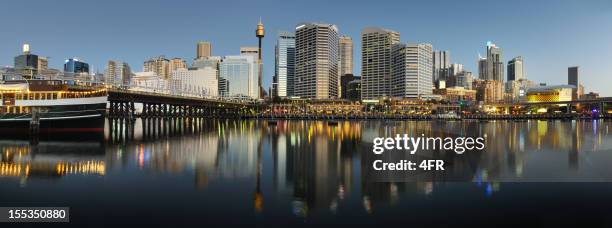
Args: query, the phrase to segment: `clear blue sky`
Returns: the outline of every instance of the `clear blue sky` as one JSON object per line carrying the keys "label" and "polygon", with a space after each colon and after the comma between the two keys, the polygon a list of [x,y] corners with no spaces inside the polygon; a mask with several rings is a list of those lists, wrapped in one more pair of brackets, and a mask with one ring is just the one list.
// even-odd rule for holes
{"label": "clear blue sky", "polygon": [[462,63],[469,70],[477,74],[477,54],[485,52],[485,43],[490,40],[503,48],[505,62],[518,55],[524,56],[527,76],[531,80],[553,84],[567,83],[567,66],[580,65],[580,79],[588,91],[596,91],[612,97],[612,0],[591,1],[528,1],[524,0],[508,1],[320,1],[307,0],[299,1],[169,1],[119,1],[111,0],[89,1],[1,1],[0,65],[12,65],[14,56],[19,54],[22,42],[29,42],[33,53],[50,57],[50,67],[61,69],[64,59],[70,57],[83,58],[101,72],[108,59],[127,61],[134,71],[141,71],[145,58],[161,55],[186,58],[190,63],[195,54],[195,44],[199,39],[213,42],[213,55],[237,55],[241,46],[257,46],[254,31],[258,18],[262,17],[267,33],[264,43],[264,87],[269,87],[274,70],[274,43],[279,30],[293,30],[298,22],[322,22],[337,24],[341,33],[353,37],[355,44],[355,73],[360,75],[360,30],[367,26],[385,27],[400,32],[402,42],[429,42],[438,50],[450,50],[452,62]]}

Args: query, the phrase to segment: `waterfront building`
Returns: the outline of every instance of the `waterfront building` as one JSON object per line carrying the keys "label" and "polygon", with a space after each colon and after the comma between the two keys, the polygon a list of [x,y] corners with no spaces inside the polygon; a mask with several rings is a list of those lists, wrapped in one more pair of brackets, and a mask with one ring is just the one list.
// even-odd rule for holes
{"label": "waterfront building", "polygon": [[200,41],[197,43],[196,58],[196,59],[200,59],[210,57],[212,54],[212,46],[211,42],[207,41]]}
{"label": "waterfront building", "polygon": [[185,96],[192,96],[199,97],[214,98],[218,97],[218,85],[217,73],[216,69],[209,67],[204,68],[196,68],[190,69],[180,68],[172,72],[172,90],[173,94]]}
{"label": "waterfront building", "polygon": [[170,61],[163,56],[158,56],[149,59],[144,62],[143,72],[154,72],[158,75],[164,79],[170,79],[171,75],[171,72],[169,67],[169,63]]}
{"label": "waterfront building", "polygon": [[280,97],[291,97],[295,95],[294,82],[295,84],[295,55],[296,51],[295,40],[295,33],[283,31],[279,33],[275,49],[275,75],[273,81],[274,95]]}
{"label": "waterfront building", "polygon": [[526,97],[527,102],[531,103],[540,102],[555,102],[572,101],[572,91],[576,88],[572,85],[558,85],[556,86],[541,86],[533,87],[528,89]]}
{"label": "waterfront building", "polygon": [[76,58],[70,58],[65,60],[64,68],[64,72],[67,73],[72,73],[77,74],[84,73],[89,74],[89,64],[84,62],[83,61]]}
{"label": "waterfront building", "polygon": [[105,82],[107,86],[114,87],[129,87],[130,85],[132,72],[128,64],[124,62],[110,60],[107,64],[105,69],[104,76]]}
{"label": "waterfront building", "polygon": [[433,54],[433,73],[432,82],[437,88],[441,87],[439,85],[439,81],[446,81],[448,77],[447,73],[448,71],[447,69],[451,66],[450,59],[450,52],[448,51],[434,51]]}
{"label": "waterfront building", "polygon": [[502,81],[492,80],[483,80],[479,79],[473,81],[473,89],[477,91],[476,98],[477,100],[485,103],[486,104],[503,102],[504,98],[504,87]]}
{"label": "waterfront building", "polygon": [[432,73],[433,67],[432,48],[431,44],[427,44],[396,44],[392,46],[391,55],[392,62],[391,93],[391,97],[404,98],[423,98],[423,96],[429,96],[433,94],[432,88]]}
{"label": "waterfront building", "polygon": [[443,96],[445,100],[452,101],[450,102],[469,101],[475,101],[477,92],[476,90],[467,89],[463,87],[448,87],[446,88],[440,89],[436,89],[434,90],[434,94]]}
{"label": "waterfront building", "polygon": [[295,74],[296,78],[295,85],[295,95],[302,98],[311,99],[332,99],[338,97],[338,83],[339,37],[338,28],[334,24],[311,23],[304,23],[296,26],[296,65]]}
{"label": "waterfront building", "polygon": [[187,64],[185,60],[181,58],[174,58],[170,60],[168,66],[170,72],[176,71],[178,69],[187,69]]}
{"label": "waterfront building", "polygon": [[523,58],[521,56],[517,56],[508,62],[507,69],[508,76],[507,79],[509,81],[525,79],[524,64]]}
{"label": "waterfront building", "polygon": [[227,80],[228,86],[227,96],[233,98],[259,99],[259,93],[257,79],[258,72],[257,59],[251,55],[242,55],[238,56],[225,56],[220,63],[220,78]]}
{"label": "waterfront building", "polygon": [[363,29],[361,33],[362,43],[362,77],[361,81],[362,87],[362,100],[375,100],[381,97],[387,97],[391,95],[391,70],[392,66],[391,59],[391,47],[394,45],[399,43],[400,35],[398,32],[387,29],[374,27],[368,27]]}

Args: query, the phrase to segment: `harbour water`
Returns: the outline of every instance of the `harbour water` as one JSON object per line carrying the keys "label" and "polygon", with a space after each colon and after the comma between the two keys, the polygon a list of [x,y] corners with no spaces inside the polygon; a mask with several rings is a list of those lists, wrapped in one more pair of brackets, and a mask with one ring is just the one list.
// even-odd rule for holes
{"label": "harbour water", "polygon": [[[340,121],[335,125],[325,121],[280,120],[273,122],[265,120],[138,120],[132,124],[107,120],[103,132],[74,133],[64,132],[42,135],[36,140],[5,132],[0,139],[1,164],[0,175],[0,206],[70,206],[71,222],[76,225],[147,224],[169,224],[175,225],[217,223],[310,224],[333,223],[367,224],[396,223],[419,225],[462,225],[473,224],[508,225],[529,222],[548,225],[564,225],[588,221],[611,226],[612,182],[612,136],[608,133],[612,123],[606,120],[542,121]],[[465,152],[461,161],[449,167],[446,171],[461,177],[460,181],[418,180],[406,182],[374,182],[363,177],[368,165],[362,158],[367,153],[372,153],[372,138],[404,134],[446,137],[482,136],[487,138],[485,151]],[[449,152],[440,151],[436,156],[447,157]]]}

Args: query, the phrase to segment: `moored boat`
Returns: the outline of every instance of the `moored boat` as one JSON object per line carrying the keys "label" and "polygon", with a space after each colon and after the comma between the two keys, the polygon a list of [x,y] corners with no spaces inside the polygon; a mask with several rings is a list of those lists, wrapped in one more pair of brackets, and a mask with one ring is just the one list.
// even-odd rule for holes
{"label": "moored boat", "polygon": [[104,119],[104,114],[106,110],[107,96],[107,92],[105,88],[101,86],[78,86],[65,84],[60,80],[22,80],[18,81],[7,81],[0,85],[0,99],[2,103],[0,106],[0,129],[28,130],[32,120],[38,121],[40,129],[54,129],[59,131],[68,129],[97,130],[103,129]]}

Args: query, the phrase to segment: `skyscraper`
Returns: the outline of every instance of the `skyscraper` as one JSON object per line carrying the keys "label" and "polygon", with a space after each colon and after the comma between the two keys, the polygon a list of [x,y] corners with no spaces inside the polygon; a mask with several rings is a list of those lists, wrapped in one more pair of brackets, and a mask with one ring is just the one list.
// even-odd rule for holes
{"label": "skyscraper", "polygon": [[445,82],[448,78],[447,72],[448,73],[447,69],[449,68],[451,63],[450,60],[450,55],[449,51],[436,51],[434,52],[433,53],[433,76],[432,81],[435,85],[439,80],[444,80]]}
{"label": "skyscraper", "polygon": [[342,36],[339,40],[339,44],[340,64],[339,66],[340,70],[340,76],[348,74],[353,74],[353,42],[351,38],[351,37],[346,36]]}
{"label": "skyscraper", "polygon": [[210,57],[212,53],[212,45],[210,42],[206,41],[201,41],[197,43],[197,52],[196,59],[207,58],[205,57]]}
{"label": "skyscraper", "polygon": [[524,70],[523,59],[521,56],[517,56],[508,62],[507,69],[508,73],[507,80],[510,81],[517,81],[525,78]]}
{"label": "skyscraper", "polygon": [[392,58],[391,60],[392,64],[391,92],[393,97],[410,98],[420,98],[424,95],[432,95],[432,85],[433,65],[432,48],[431,44],[396,44],[392,46],[391,54]]}
{"label": "skyscraper", "polygon": [[487,47],[486,68],[486,72],[483,79],[488,80],[495,80],[503,83],[504,79],[503,52],[502,48],[498,47],[494,44],[490,42],[487,42]]}
{"label": "skyscraper", "polygon": [[275,92],[275,96],[282,97],[289,97],[294,96],[295,66],[295,33],[289,32],[280,32],[278,36],[277,43],[275,49],[275,76],[273,80],[274,87]]}
{"label": "skyscraper", "polygon": [[159,56],[146,60],[144,63],[143,71],[146,72],[154,72],[163,79],[170,79],[171,75],[171,73],[169,69],[169,63],[170,61],[163,56]]}
{"label": "skyscraper", "polygon": [[109,60],[106,66],[104,74],[105,82],[108,86],[117,87],[130,86],[131,76],[131,70],[128,64],[124,62]]}
{"label": "skyscraper", "polygon": [[338,97],[342,97],[341,94],[343,94],[343,84],[341,80],[341,77],[348,74],[352,74],[353,62],[352,64],[353,58],[353,43],[351,38],[347,36],[342,36],[339,40],[339,54],[340,58],[339,61],[339,74],[338,81],[339,79],[338,93]]}
{"label": "skyscraper", "polygon": [[302,98],[319,99],[326,99],[338,97],[338,65],[339,55],[338,51],[339,41],[339,37],[338,28],[334,24],[311,23],[303,23],[296,26],[296,68],[295,73],[296,77],[295,88],[296,95]]}
{"label": "skyscraper", "polygon": [[361,91],[362,99],[377,99],[377,98],[391,95],[390,87],[391,77],[391,46],[399,43],[400,35],[398,32],[382,28],[368,27],[363,29],[361,34],[362,42],[362,66]]}

